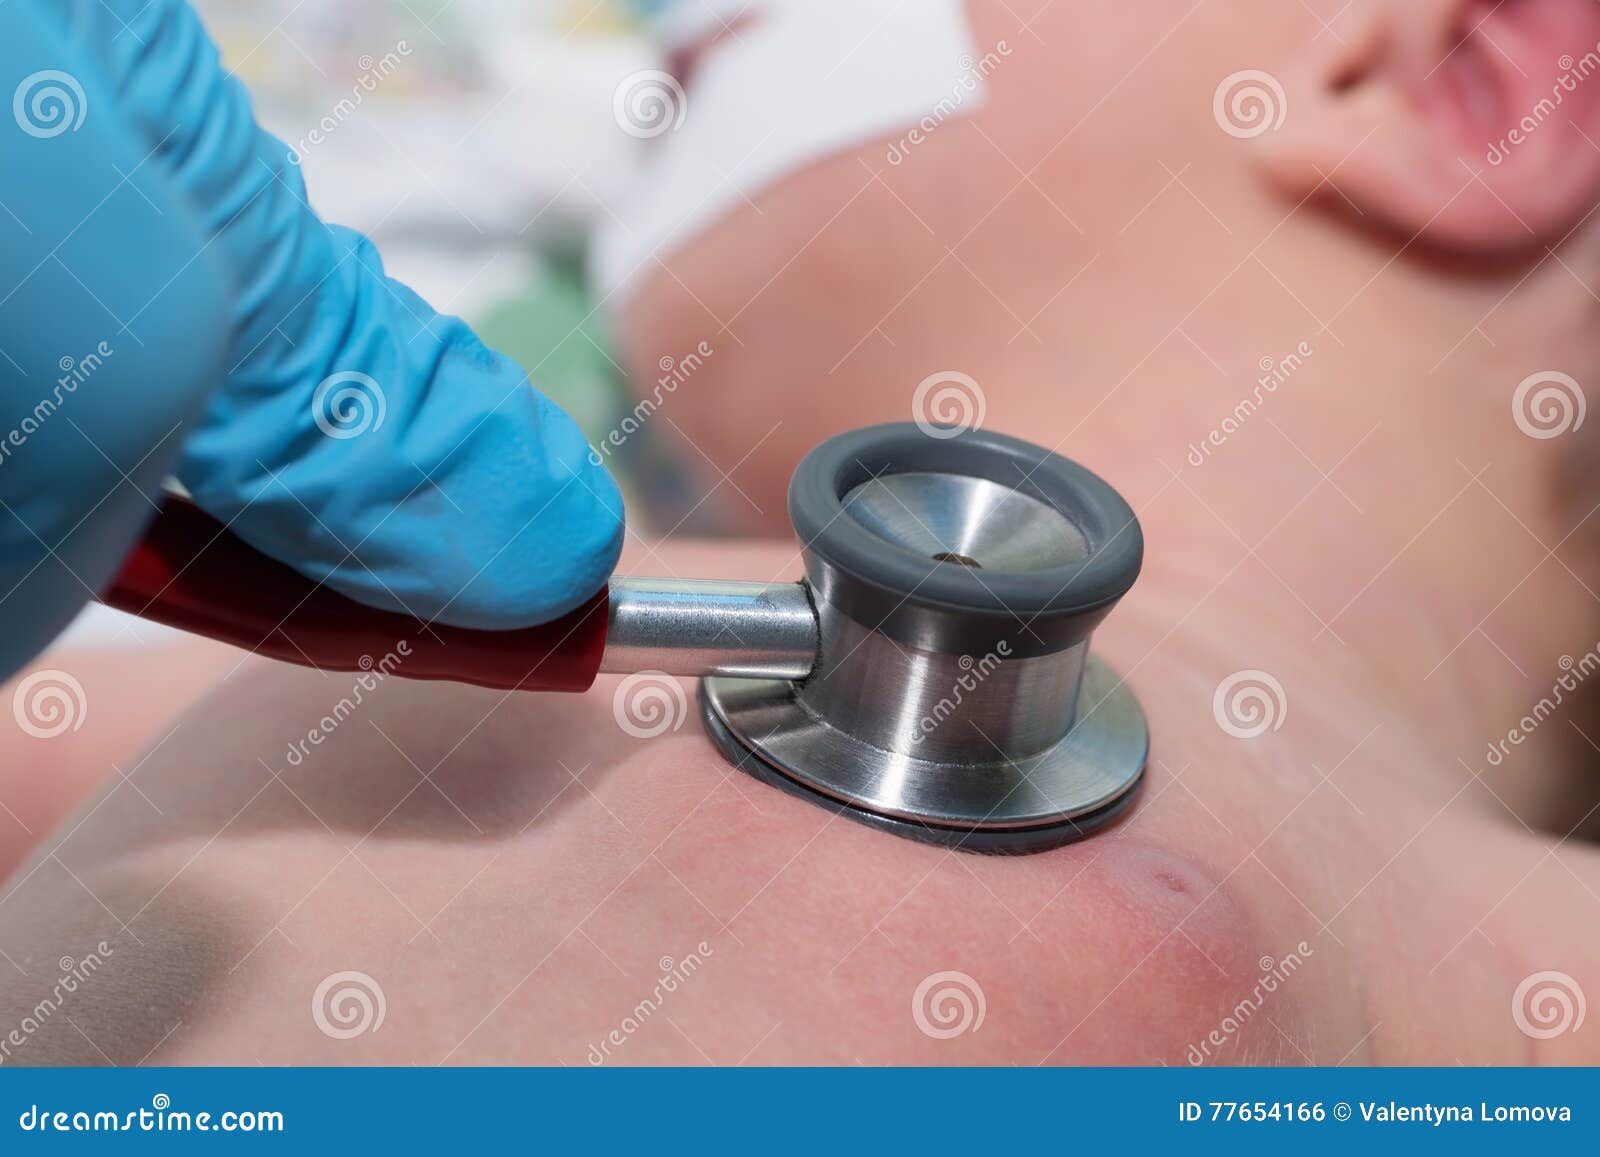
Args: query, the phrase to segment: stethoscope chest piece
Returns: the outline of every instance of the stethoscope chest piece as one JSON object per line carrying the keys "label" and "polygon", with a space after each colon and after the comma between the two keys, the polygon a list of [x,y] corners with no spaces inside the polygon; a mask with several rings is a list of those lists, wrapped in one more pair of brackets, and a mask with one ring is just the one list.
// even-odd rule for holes
{"label": "stethoscope chest piece", "polygon": [[1075,463],[1022,441],[983,431],[928,430],[908,422],[856,431],[825,441],[800,462],[789,489],[789,512],[801,542],[817,625],[818,654],[802,680],[710,676],[701,681],[702,714],[709,733],[729,761],[765,782],[896,834],[976,852],[1027,853],[1060,846],[1098,831],[1129,807],[1141,779],[1148,751],[1147,723],[1133,693],[1089,651],[1090,634],[1139,575],[1143,538],[1133,510],[1108,484]]}

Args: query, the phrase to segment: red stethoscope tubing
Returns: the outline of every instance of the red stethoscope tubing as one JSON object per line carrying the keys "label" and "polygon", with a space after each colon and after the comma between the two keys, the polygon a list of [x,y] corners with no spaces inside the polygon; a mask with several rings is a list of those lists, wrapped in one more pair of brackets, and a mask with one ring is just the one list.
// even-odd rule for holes
{"label": "red stethoscope tubing", "polygon": [[536,627],[490,632],[430,623],[405,614],[369,608],[255,550],[185,498],[168,496],[144,539],[136,547],[99,601],[130,614],[237,646],[270,658],[324,670],[351,671],[381,669],[407,678],[448,680],[507,690],[584,691],[593,683],[604,653],[609,601],[604,589],[565,617]]}

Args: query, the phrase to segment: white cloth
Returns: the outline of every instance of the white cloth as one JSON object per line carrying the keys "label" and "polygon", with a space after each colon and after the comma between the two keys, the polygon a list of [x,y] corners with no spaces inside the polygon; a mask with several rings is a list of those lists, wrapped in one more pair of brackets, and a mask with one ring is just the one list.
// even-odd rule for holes
{"label": "white cloth", "polygon": [[[656,18],[666,40],[683,41],[720,33],[722,38],[697,64],[678,124],[643,142],[646,158],[625,206],[598,229],[592,261],[595,289],[613,308],[624,302],[635,281],[670,251],[772,183],[810,163],[879,136],[891,137],[931,116],[974,109],[982,103],[984,82],[974,65],[975,48],[962,0],[686,0],[665,6]],[[721,29],[742,14],[750,17],[729,32]]]}

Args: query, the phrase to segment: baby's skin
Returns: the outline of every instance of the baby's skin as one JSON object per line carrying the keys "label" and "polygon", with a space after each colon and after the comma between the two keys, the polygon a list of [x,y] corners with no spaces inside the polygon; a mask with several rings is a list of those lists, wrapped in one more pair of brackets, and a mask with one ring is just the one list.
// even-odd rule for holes
{"label": "baby's skin", "polygon": [[[1587,911],[1600,884],[1600,855],[1523,830],[1477,788],[1472,773],[1381,701],[1359,670],[1306,660],[1298,611],[1251,580],[1209,578],[1198,539],[1191,550],[1154,550],[1142,582],[1095,639],[1100,654],[1129,677],[1151,720],[1153,743],[1147,781],[1132,815],[1104,834],[1053,852],[1009,859],[955,853],[882,834],[767,787],[730,768],[699,730],[691,682],[653,717],[609,675],[584,696],[524,695],[243,661],[150,752],[41,843],[5,886],[0,907],[0,1026],[27,1026],[3,1046],[5,1063],[775,1064],[796,1063],[1494,1063],[1597,1061],[1591,1034],[1528,1035],[1530,1009],[1512,1004],[1525,977],[1547,970],[1600,990],[1600,960]],[[692,577],[796,578],[793,547],[676,544],[634,554],[627,569]],[[1213,709],[1217,685],[1245,668],[1269,669],[1284,689],[1263,733]]]}

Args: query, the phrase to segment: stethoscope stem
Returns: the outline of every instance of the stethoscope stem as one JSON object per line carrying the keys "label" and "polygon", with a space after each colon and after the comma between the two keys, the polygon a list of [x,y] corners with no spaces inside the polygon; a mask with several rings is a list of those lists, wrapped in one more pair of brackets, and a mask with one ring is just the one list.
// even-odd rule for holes
{"label": "stethoscope stem", "polygon": [[653,671],[686,676],[712,675],[801,681],[812,672],[819,646],[818,618],[803,584],[614,577],[609,584],[609,620],[600,671],[614,673]]}
{"label": "stethoscope stem", "polygon": [[606,588],[559,620],[522,630],[490,631],[463,629],[363,606],[261,554],[182,497],[168,496],[154,522],[100,600],[129,613],[248,649],[263,656],[328,670],[364,671],[376,666],[404,678],[444,679],[503,689],[584,691],[598,672],[804,680],[816,666],[820,633],[817,615],[804,584],[613,577]]}

